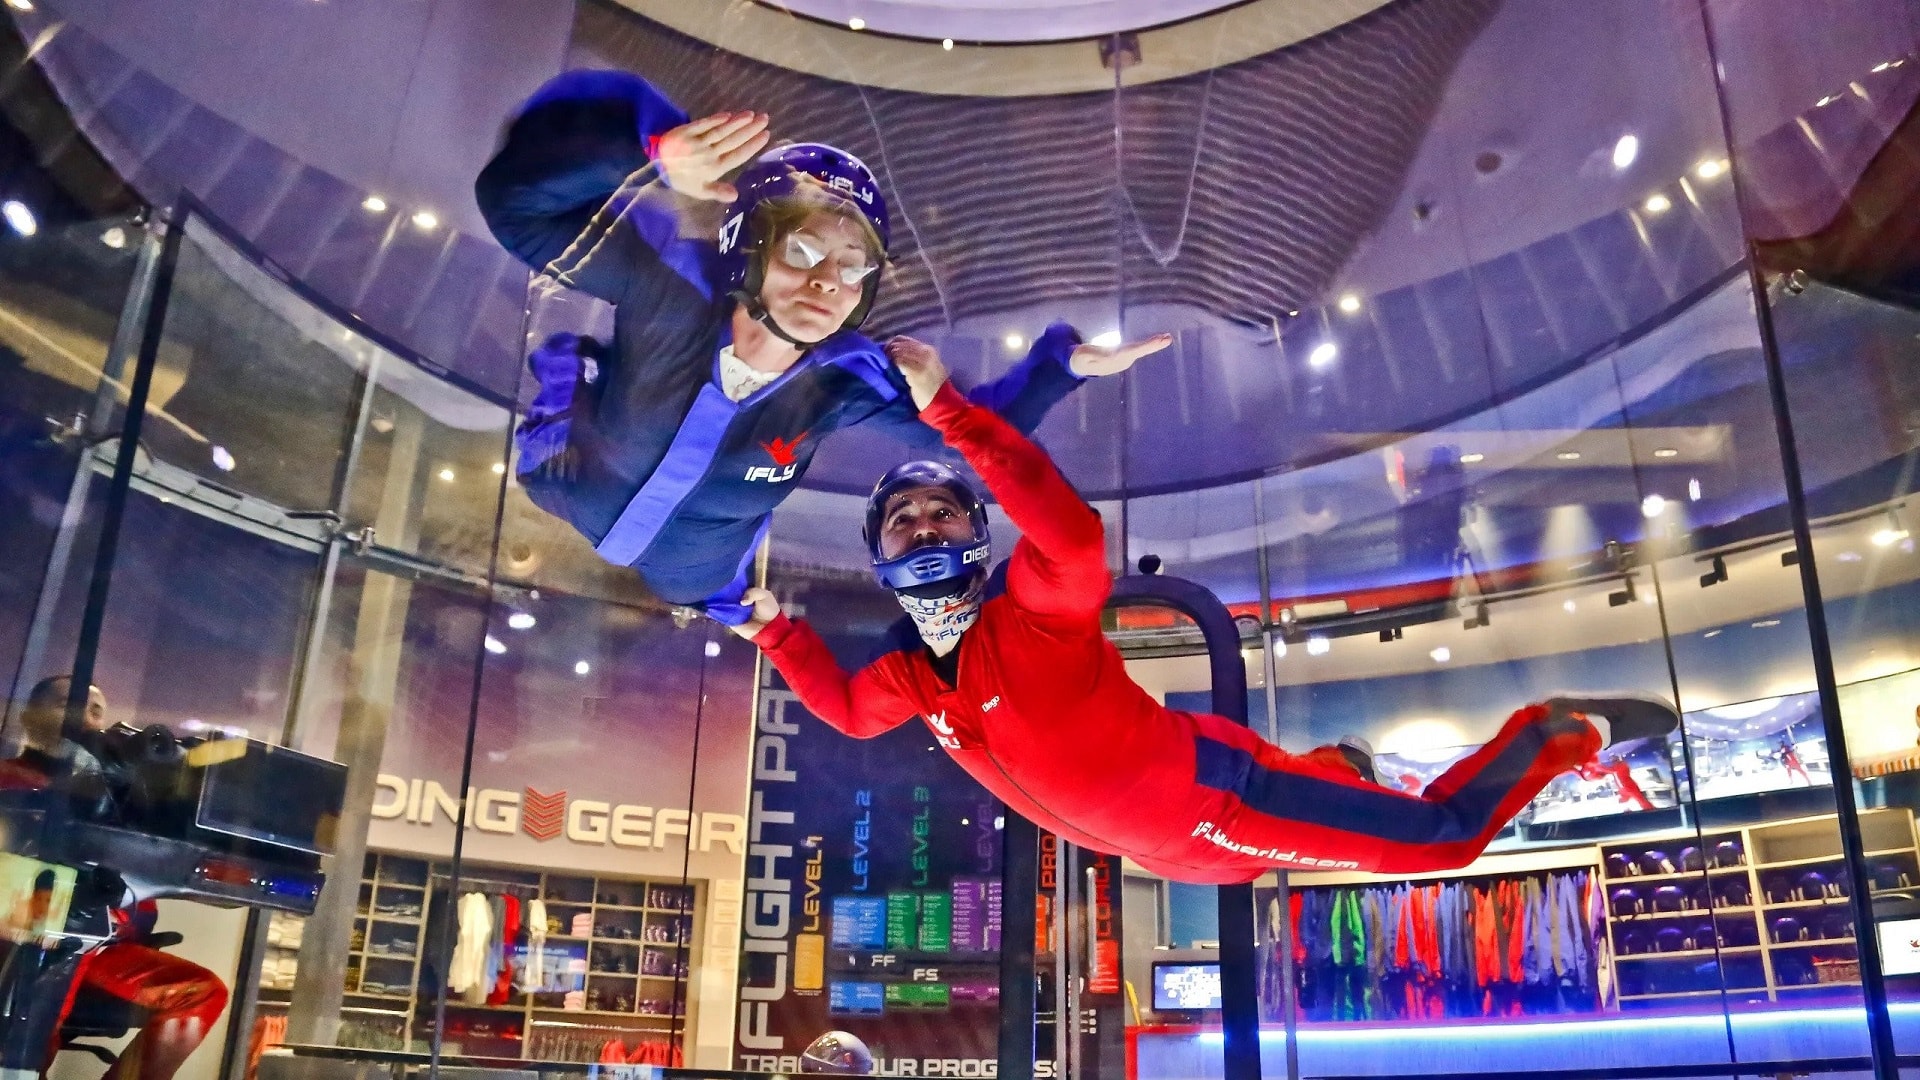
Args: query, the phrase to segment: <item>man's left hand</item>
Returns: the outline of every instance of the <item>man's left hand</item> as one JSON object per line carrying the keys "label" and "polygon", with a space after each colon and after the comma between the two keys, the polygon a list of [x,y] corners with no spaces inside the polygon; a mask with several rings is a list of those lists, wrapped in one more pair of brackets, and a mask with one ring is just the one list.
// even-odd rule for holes
{"label": "man's left hand", "polygon": [[1085,378],[1113,375],[1126,371],[1142,358],[1162,350],[1172,343],[1172,335],[1164,333],[1139,341],[1108,347],[1085,342],[1076,346],[1070,355],[1068,363],[1069,369],[1074,375]]}

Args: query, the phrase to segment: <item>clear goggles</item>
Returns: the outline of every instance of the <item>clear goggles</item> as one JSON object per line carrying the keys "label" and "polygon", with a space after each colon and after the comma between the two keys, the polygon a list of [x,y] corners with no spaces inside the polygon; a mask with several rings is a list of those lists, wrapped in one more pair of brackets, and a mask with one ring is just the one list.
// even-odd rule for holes
{"label": "clear goggles", "polygon": [[[792,232],[776,245],[777,256],[784,265],[797,271],[810,272],[829,259],[826,242],[806,232]],[[866,250],[855,249],[836,253],[831,257],[840,284],[850,287],[860,286],[878,270],[878,264]]]}

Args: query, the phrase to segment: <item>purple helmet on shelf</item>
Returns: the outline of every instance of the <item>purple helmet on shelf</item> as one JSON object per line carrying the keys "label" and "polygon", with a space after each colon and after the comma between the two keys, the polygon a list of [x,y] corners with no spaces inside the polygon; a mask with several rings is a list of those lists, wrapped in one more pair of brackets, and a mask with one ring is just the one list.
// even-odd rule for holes
{"label": "purple helmet on shelf", "polygon": [[1686,905],[1685,891],[1677,886],[1669,885],[1655,888],[1652,899],[1652,910],[1658,912],[1681,911]]}
{"label": "purple helmet on shelf", "polygon": [[1688,939],[1685,931],[1676,925],[1660,928],[1654,935],[1653,948],[1655,952],[1673,952],[1684,951],[1688,946]]}
{"label": "purple helmet on shelf", "polygon": [[[871,170],[852,154],[822,143],[797,143],[774,148],[760,155],[734,182],[739,194],[725,214],[718,234],[718,250],[727,291],[776,336],[800,348],[818,343],[796,341],[778,326],[762,305],[759,296],[772,239],[757,221],[759,209],[775,201],[802,198],[815,199],[821,209],[844,211],[864,225],[876,249],[873,253],[876,260],[884,259],[890,243],[890,222],[887,203]],[[857,329],[871,309],[879,285],[876,274],[865,282],[861,299],[841,329]]]}
{"label": "purple helmet on shelf", "polygon": [[1611,896],[1611,905],[1615,916],[1639,914],[1644,910],[1644,903],[1637,891],[1629,887],[1613,889]]}

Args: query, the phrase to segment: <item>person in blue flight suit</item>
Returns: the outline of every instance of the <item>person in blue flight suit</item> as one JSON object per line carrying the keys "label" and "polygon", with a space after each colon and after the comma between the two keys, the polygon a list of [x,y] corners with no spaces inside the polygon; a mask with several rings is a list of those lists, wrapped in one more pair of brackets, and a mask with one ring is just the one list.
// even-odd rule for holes
{"label": "person in blue flight suit", "polygon": [[[730,111],[693,120],[643,78],[623,72],[576,70],[538,89],[508,126],[503,146],[476,179],[476,201],[495,236],[511,253],[558,285],[586,292],[615,306],[611,341],[556,333],[529,356],[539,389],[516,433],[518,479],[532,500],[585,535],[605,560],[637,569],[657,596],[671,603],[698,606],[722,622],[743,623],[749,612],[737,603],[770,513],[803,476],[820,440],[841,427],[875,422],[917,449],[939,447],[939,436],[920,421],[903,379],[879,345],[855,332],[873,305],[890,236],[887,203],[871,171],[854,156],[824,144],[801,143],[770,149],[766,114]],[[1083,343],[1072,327],[1056,322],[1008,374],[968,395],[1029,433],[1051,407],[1087,377],[1114,374],[1171,342],[1167,335],[1109,348]],[[733,184],[722,178],[745,165]]]}

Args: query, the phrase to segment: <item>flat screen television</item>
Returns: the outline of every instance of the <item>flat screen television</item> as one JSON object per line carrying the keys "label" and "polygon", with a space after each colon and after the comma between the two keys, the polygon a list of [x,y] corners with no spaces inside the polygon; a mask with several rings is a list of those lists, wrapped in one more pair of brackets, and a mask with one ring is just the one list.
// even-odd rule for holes
{"label": "flat screen television", "polygon": [[1220,967],[1219,963],[1181,962],[1155,962],[1152,966],[1153,1007],[1156,1012],[1218,1010],[1222,1007]]}

